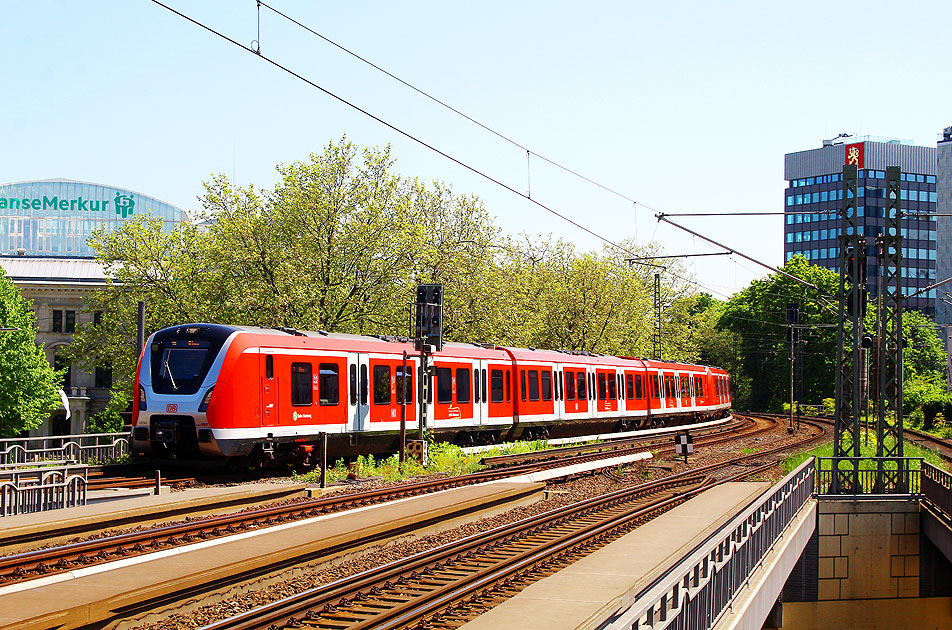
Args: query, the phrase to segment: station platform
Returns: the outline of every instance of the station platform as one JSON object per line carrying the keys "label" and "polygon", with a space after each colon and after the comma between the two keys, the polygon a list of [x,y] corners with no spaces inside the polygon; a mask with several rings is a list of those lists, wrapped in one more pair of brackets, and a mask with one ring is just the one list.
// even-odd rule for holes
{"label": "station platform", "polygon": [[[150,615],[205,605],[215,600],[197,596],[215,583],[215,592],[232,596],[293,575],[291,567],[307,563],[313,565],[337,561],[356,550],[395,538],[437,532],[542,499],[545,483],[524,481],[500,481],[456,488],[288,523],[156,552],[0,587],[0,629],[35,630],[53,628],[64,630],[91,625],[97,627],[122,627],[122,620],[136,619],[136,624],[156,619]],[[128,509],[133,500],[86,507],[82,518],[104,518],[103,510]],[[178,498],[187,491],[152,498]],[[47,522],[51,524],[54,513],[46,513]],[[142,504],[133,509],[147,509]]]}
{"label": "station platform", "polygon": [[196,488],[156,495],[139,492],[95,491],[98,496],[111,492],[112,500],[95,502],[82,506],[4,517],[0,521],[0,553],[9,554],[37,546],[62,543],[105,522],[125,527],[154,525],[186,516],[211,515],[234,511],[248,505],[305,496],[307,489],[304,483],[254,483],[232,486]]}
{"label": "station platform", "polygon": [[532,584],[518,594],[463,626],[462,630],[496,630],[500,628],[519,628],[523,630],[591,630],[598,628],[615,611],[628,609],[635,601],[637,596],[693,549],[769,489],[771,484],[764,482],[742,482],[717,486],[676,507],[557,573]]}

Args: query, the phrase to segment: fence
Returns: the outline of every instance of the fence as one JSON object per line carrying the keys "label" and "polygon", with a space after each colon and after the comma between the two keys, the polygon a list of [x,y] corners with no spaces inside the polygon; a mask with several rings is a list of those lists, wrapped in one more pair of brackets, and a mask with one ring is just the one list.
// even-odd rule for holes
{"label": "fence", "polygon": [[40,462],[89,463],[115,461],[130,452],[129,432],[115,433],[89,434],[27,438],[0,439],[0,465],[21,464],[28,464]]}
{"label": "fence", "polygon": [[901,458],[855,457],[832,458],[817,458],[816,472],[817,476],[816,485],[818,495],[915,495],[920,492],[921,481],[922,458]]}
{"label": "fence", "polygon": [[921,474],[921,489],[923,497],[948,517],[952,519],[952,475],[926,462],[923,466]]}
{"label": "fence", "polygon": [[83,465],[67,465],[63,466],[13,470],[0,472],[0,516],[8,516],[85,505],[87,498],[87,467]]}
{"label": "fence", "polygon": [[607,629],[660,630],[666,628],[693,630],[712,627],[730,605],[737,591],[745,585],[750,574],[763,560],[785,529],[812,496],[815,476],[814,461],[812,457],[787,476],[759,501],[746,509],[716,534],[700,545],[658,581],[637,596],[635,605],[601,627]]}

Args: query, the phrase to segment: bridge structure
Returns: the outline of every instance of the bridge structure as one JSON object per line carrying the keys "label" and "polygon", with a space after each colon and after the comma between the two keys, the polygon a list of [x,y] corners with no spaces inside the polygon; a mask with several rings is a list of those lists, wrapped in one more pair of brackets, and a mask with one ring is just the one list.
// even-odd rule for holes
{"label": "bridge structure", "polygon": [[[858,472],[848,494],[842,494],[831,458],[810,458],[778,483],[735,483],[718,486],[678,506],[577,563],[524,589],[521,593],[464,626],[468,630],[505,627],[590,630],[733,629],[952,628],[952,475],[917,458],[853,461],[850,467]],[[903,482],[884,486],[879,482],[883,466]]]}

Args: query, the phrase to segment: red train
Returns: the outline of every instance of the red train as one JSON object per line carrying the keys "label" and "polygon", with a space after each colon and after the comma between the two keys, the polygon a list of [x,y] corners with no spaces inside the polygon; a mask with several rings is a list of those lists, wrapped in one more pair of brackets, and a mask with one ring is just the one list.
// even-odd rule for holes
{"label": "red train", "polygon": [[[196,323],[164,329],[150,336],[139,362],[133,418],[133,452],[173,452],[190,455],[308,460],[321,433],[328,434],[333,456],[397,451],[402,397],[406,396],[406,425],[411,436],[419,428],[419,359],[412,355],[403,374],[403,353],[415,354],[412,344],[404,339]],[[724,416],[730,407],[729,377],[725,371],[714,367],[572,352],[500,347],[495,345],[449,343],[431,356],[427,401],[427,430],[436,432],[438,440],[467,445],[509,439],[551,437],[692,423]]]}

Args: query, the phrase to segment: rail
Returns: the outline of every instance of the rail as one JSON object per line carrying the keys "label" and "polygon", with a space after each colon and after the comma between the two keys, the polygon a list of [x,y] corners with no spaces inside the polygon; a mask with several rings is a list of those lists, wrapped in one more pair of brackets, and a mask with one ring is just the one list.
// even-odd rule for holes
{"label": "rail", "polygon": [[952,518],[952,474],[938,468],[924,461],[921,473],[921,491],[924,498],[931,504],[950,518]]}
{"label": "rail", "polygon": [[924,462],[922,458],[845,457],[840,458],[824,457],[817,458],[816,475],[816,486],[818,495],[839,496],[855,496],[896,495],[911,496],[918,495],[920,491],[920,473]]}
{"label": "rail", "polygon": [[83,465],[67,465],[63,466],[11,470],[0,472],[0,516],[9,516],[85,505],[87,498],[87,467]]}
{"label": "rail", "polygon": [[108,433],[0,439],[0,465],[43,463],[49,462],[68,463],[97,463],[114,462],[130,452],[129,432]]}
{"label": "rail", "polygon": [[763,560],[787,527],[813,494],[815,475],[814,459],[810,458],[789,474],[759,500],[697,547],[671,570],[638,595],[633,606],[601,626],[602,630],[629,628],[637,630],[673,628],[692,630],[712,627],[729,607],[736,593],[745,586],[750,575]]}

